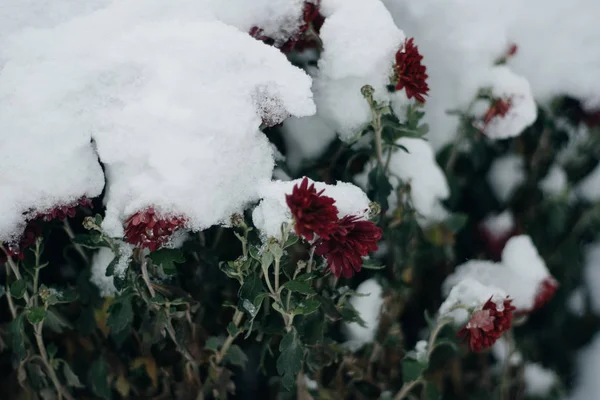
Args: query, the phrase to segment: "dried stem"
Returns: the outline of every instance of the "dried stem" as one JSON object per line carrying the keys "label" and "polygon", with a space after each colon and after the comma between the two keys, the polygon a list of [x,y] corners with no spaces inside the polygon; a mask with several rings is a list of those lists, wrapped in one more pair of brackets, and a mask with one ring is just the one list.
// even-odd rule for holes
{"label": "dried stem", "polygon": [[58,400],[62,400],[64,395],[65,399],[69,400],[73,400],[73,397],[64,388],[61,384],[57,376],[55,371],[50,362],[47,351],[45,345],[43,341],[42,333],[43,321],[34,325],[34,332],[38,349],[43,363],[48,372],[50,378],[57,392]]}
{"label": "dried stem", "polygon": [[147,287],[152,298],[156,297],[156,293],[150,280],[147,267],[147,258],[143,257],[141,264],[141,267],[142,277]]}

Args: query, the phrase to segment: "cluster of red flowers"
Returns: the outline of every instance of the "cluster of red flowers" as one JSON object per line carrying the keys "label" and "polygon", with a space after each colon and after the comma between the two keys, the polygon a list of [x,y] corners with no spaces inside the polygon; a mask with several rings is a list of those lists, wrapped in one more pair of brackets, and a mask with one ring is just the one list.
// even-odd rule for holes
{"label": "cluster of red flowers", "polygon": [[424,96],[428,94],[429,88],[427,82],[428,76],[426,72],[426,67],[422,63],[423,56],[418,52],[418,47],[414,45],[414,37],[406,40],[402,48],[396,53],[394,70],[395,74],[394,78],[396,83],[395,90],[400,90],[405,89],[406,94],[409,99],[413,97],[421,103],[425,102]]}
{"label": "cluster of red flowers", "polygon": [[515,308],[512,304],[512,300],[506,298],[501,306],[497,304],[490,298],[481,309],[473,312],[467,324],[458,332],[457,337],[467,341],[472,351],[479,352],[492,346],[501,336],[506,331],[510,329],[514,314]]}
{"label": "cluster of red flowers", "polygon": [[483,130],[484,132],[493,119],[498,118],[504,118],[510,110],[512,106],[512,98],[503,99],[501,98],[497,98],[492,100],[490,107],[487,111],[483,118]]}
{"label": "cluster of red flowers", "polygon": [[317,41],[314,35],[318,35],[325,19],[319,12],[320,4],[320,0],[306,1],[304,5],[302,24],[296,32],[283,44],[276,44],[273,39],[265,35],[262,29],[256,26],[251,29],[249,33],[251,36],[269,45],[275,45],[284,53],[288,53],[294,50],[301,51],[307,48],[316,47]]}
{"label": "cluster of red flowers", "polygon": [[346,216],[340,219],[338,217],[338,211],[334,199],[323,195],[324,190],[317,192],[313,184],[309,185],[308,178],[305,177],[299,185],[295,185],[291,194],[286,196],[286,200],[294,218],[296,234],[310,241],[317,235],[318,237],[315,243],[315,253],[326,258],[329,268],[336,277],[343,276],[348,278],[361,269],[363,262],[361,258],[378,249],[377,242],[382,238],[382,230],[370,221],[362,219],[358,216]]}
{"label": "cluster of red flowers", "polygon": [[38,213],[32,218],[28,222],[24,232],[18,241],[6,245],[5,248],[8,254],[4,254],[4,252],[0,251],[0,263],[5,263],[7,260],[7,256],[23,259],[25,249],[35,244],[36,238],[40,236],[42,232],[41,228],[38,224],[39,221],[44,221],[63,220],[74,217],[79,206],[87,208],[91,208],[92,204],[91,200],[84,196],[75,203],[65,205],[57,206],[49,210],[42,213]]}
{"label": "cluster of red flowers", "polygon": [[141,248],[147,248],[151,251],[155,251],[160,247],[165,244],[174,232],[184,226],[186,221],[181,217],[170,217],[162,218],[157,215],[154,209],[150,207],[145,210],[137,212],[128,218],[125,223],[125,240],[129,243]]}

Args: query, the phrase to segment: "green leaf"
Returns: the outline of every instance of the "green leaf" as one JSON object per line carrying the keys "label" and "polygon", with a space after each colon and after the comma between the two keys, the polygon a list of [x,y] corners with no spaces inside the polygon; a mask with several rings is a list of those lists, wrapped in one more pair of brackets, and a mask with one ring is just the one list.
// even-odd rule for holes
{"label": "green leaf", "polygon": [[441,396],[438,387],[433,383],[430,382],[426,384],[425,391],[425,399],[428,400],[439,400]]}
{"label": "green leaf", "polygon": [[80,245],[80,246],[92,249],[96,249],[104,247],[110,247],[110,246],[103,237],[102,234],[96,231],[93,231],[87,234],[75,234],[74,238],[72,239],[73,243]]}
{"label": "green leaf", "polygon": [[230,322],[227,327],[227,331],[230,336],[235,337],[240,331],[240,329],[232,322]]}
{"label": "green leaf", "polygon": [[25,359],[27,354],[24,341],[25,337],[24,326],[24,313],[20,313],[9,325],[9,331],[11,335],[12,339],[12,351],[15,356],[19,361]]}
{"label": "green leaf", "polygon": [[296,331],[293,329],[285,335],[282,340],[279,347],[280,353],[276,363],[277,372],[282,376],[282,383],[287,389],[291,389],[294,385],[297,375],[302,368],[304,353],[302,346],[296,335]]}
{"label": "green leaf", "polygon": [[294,280],[286,282],[286,283],[282,286],[289,290],[293,292],[296,292],[307,295],[314,294],[315,292],[311,286],[309,282],[297,280]]}
{"label": "green leaf", "polygon": [[238,294],[240,301],[239,306],[253,318],[257,315],[263,300],[267,295],[262,280],[256,272],[247,277],[244,283],[240,288]]}
{"label": "green leaf", "polygon": [[215,337],[213,336],[208,339],[205,344],[205,348],[212,351],[217,352],[224,342],[223,338],[219,337]]}
{"label": "green leaf", "polygon": [[177,269],[175,264],[179,264],[185,262],[185,258],[181,250],[177,249],[161,249],[152,253],[148,256],[152,261],[154,265],[161,266],[165,274],[170,275],[176,275]]}
{"label": "green leaf", "polygon": [[63,362],[63,373],[65,377],[68,386],[73,387],[79,388],[83,388],[84,387],[81,383],[78,377],[72,370],[67,362]]}
{"label": "green leaf", "polygon": [[23,297],[26,291],[27,284],[25,280],[21,279],[14,281],[10,286],[10,294],[13,298],[20,299]]}
{"label": "green leaf", "polygon": [[55,357],[58,351],[58,350],[57,346],[53,343],[48,343],[46,346],[46,348],[49,358],[52,359]]}
{"label": "green leaf", "polygon": [[299,239],[298,236],[294,235],[290,235],[285,243],[283,247],[285,249],[290,247],[297,243]]}
{"label": "green leaf", "polygon": [[26,314],[28,321],[32,324],[36,324],[42,322],[46,316],[46,309],[42,307],[33,307],[29,309],[28,309]]}
{"label": "green leaf", "polygon": [[47,312],[46,317],[44,322],[45,326],[52,330],[54,332],[59,333],[63,333],[63,328],[67,328],[72,329],[72,326],[68,319],[62,315],[55,309],[49,309]]}
{"label": "green leaf", "polygon": [[301,301],[301,302],[297,304],[293,310],[291,310],[294,315],[307,315],[313,313],[319,309],[320,303],[316,298],[312,298]]}
{"label": "green leaf", "polygon": [[259,248],[251,245],[248,250],[251,257],[257,261],[261,262],[261,257]]}
{"label": "green leaf", "polygon": [[461,213],[455,213],[446,219],[444,223],[449,230],[456,233],[462,229],[466,225],[468,221],[468,215]]}
{"label": "green leaf", "polygon": [[402,362],[402,366],[403,382],[406,383],[417,380],[421,375],[428,365],[425,363],[421,363],[416,360],[408,358],[404,358]]}
{"label": "green leaf", "polygon": [[108,379],[108,364],[102,358],[98,358],[92,365],[90,369],[90,378],[92,385],[92,389],[95,394],[103,399],[108,400],[111,398],[111,391]]}
{"label": "green leaf", "polygon": [[131,326],[134,317],[132,305],[132,295],[129,294],[118,298],[112,303],[108,310],[108,315],[107,324],[113,333],[117,333],[126,330]]}
{"label": "green leaf", "polygon": [[238,345],[232,345],[228,350],[224,358],[224,361],[236,366],[244,367],[248,360],[247,356],[245,354]]}
{"label": "green leaf", "polygon": [[115,268],[118,263],[119,259],[118,257],[114,257],[107,267],[105,272],[105,276],[109,277],[114,275]]}

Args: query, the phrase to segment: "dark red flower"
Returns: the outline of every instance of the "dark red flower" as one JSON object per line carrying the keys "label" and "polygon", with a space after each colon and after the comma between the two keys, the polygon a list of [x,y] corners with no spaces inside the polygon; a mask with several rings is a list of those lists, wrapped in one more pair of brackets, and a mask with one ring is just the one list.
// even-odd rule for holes
{"label": "dark red flower", "polygon": [[377,242],[382,238],[382,229],[378,227],[370,221],[361,219],[359,216],[346,216],[337,221],[335,232],[326,238],[321,238],[316,244],[315,253],[326,258],[329,268],[336,277],[342,275],[349,279],[355,272],[359,272],[363,263],[362,257],[367,256],[369,253],[378,249]]}
{"label": "dark red flower", "polygon": [[472,351],[479,352],[492,346],[501,336],[506,331],[510,329],[513,318],[513,314],[516,308],[512,304],[512,300],[507,298],[500,307],[490,298],[483,306],[482,309],[473,312],[470,319],[466,325],[458,332],[457,337],[467,341]]}
{"label": "dark red flower", "polygon": [[313,1],[305,1],[301,24],[297,31],[292,34],[288,40],[283,43],[278,43],[273,39],[265,35],[263,29],[256,27],[252,27],[249,33],[252,37],[262,41],[266,44],[278,47],[284,53],[288,53],[295,49],[301,51],[307,48],[315,47],[318,41],[314,36],[318,35],[325,19],[319,12],[320,4],[320,0]]}
{"label": "dark red flower", "polygon": [[315,233],[322,238],[327,237],[337,229],[336,224],[338,211],[333,198],[322,195],[324,190],[317,192],[313,184],[308,185],[308,178],[305,177],[299,185],[295,185],[290,195],[286,195],[286,200],[287,204],[290,209],[295,221],[295,231],[298,236],[302,236],[309,240],[313,240]]}
{"label": "dark red flower", "polygon": [[494,118],[504,118],[510,110],[512,106],[512,98],[501,99],[503,98],[495,98],[492,102],[483,119],[483,129],[484,131]]}
{"label": "dark red flower", "polygon": [[518,45],[514,43],[512,43],[509,47],[506,53],[506,56],[507,58],[513,56],[517,53],[518,49]]}
{"label": "dark red flower", "polygon": [[[39,220],[49,222],[57,219],[64,220],[68,217],[73,218],[76,214],[78,206],[87,207],[92,207],[92,202],[88,198],[84,196],[75,203],[65,205],[57,206],[50,210],[42,213],[33,214],[34,216],[29,218],[25,230],[20,238],[14,242],[5,244],[5,248],[8,252],[8,256],[20,259],[24,259],[24,250],[29,247],[35,244],[37,238],[42,234],[42,229],[38,224]],[[5,263],[7,260],[7,255],[0,251],[0,263]]]}
{"label": "dark red flower", "polygon": [[542,281],[539,285],[535,299],[533,309],[538,309],[544,306],[553,297],[559,286],[558,282],[551,275]]}
{"label": "dark red flower", "polygon": [[162,218],[158,216],[153,208],[149,208],[145,210],[137,212],[128,218],[125,223],[125,240],[129,243],[141,248],[147,248],[153,252],[166,243],[173,233],[185,225],[185,219],[181,217],[170,217]]}
{"label": "dark red flower", "polygon": [[429,88],[426,81],[428,77],[426,71],[426,67],[422,63],[423,56],[418,52],[418,47],[414,45],[414,37],[406,40],[402,48],[395,54],[396,62],[394,67],[396,83],[395,90],[400,90],[405,89],[408,99],[415,97],[419,102],[424,103],[425,101],[424,95],[427,95]]}
{"label": "dark red flower", "polygon": [[79,206],[88,208],[92,208],[92,204],[91,200],[84,196],[75,203],[59,206],[57,206],[50,210],[40,214],[36,215],[35,219],[42,219],[45,221],[59,220],[64,221],[67,217],[71,218],[75,216]]}

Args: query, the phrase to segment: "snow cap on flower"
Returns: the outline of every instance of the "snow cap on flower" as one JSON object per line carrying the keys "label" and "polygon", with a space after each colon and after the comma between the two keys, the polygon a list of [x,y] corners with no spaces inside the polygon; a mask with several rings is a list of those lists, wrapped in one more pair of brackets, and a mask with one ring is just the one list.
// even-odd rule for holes
{"label": "snow cap on flower", "polygon": [[394,70],[395,90],[400,90],[404,89],[409,99],[413,97],[421,103],[425,102],[424,96],[428,94],[429,88],[427,82],[428,76],[426,72],[426,66],[422,64],[423,56],[419,53],[418,48],[414,43],[414,38],[406,39],[401,49],[396,53],[395,60]]}
{"label": "snow cap on flower", "polygon": [[339,277],[342,275],[347,278],[352,277],[355,272],[359,272],[362,267],[363,262],[362,257],[366,257],[369,253],[378,250],[377,242],[381,239],[383,233],[382,229],[376,226],[373,222],[363,219],[360,216],[348,215],[337,221],[335,230],[327,237],[321,238],[316,242],[315,254],[326,257],[328,267],[335,276]]}
{"label": "snow cap on flower", "polygon": [[507,297],[507,293],[503,290],[493,285],[485,285],[471,277],[465,277],[452,286],[447,295],[446,299],[439,308],[439,317],[442,318],[448,317],[452,319],[455,325],[461,325],[469,319],[469,312],[466,310],[472,310],[481,309],[486,302],[490,300],[500,306]]}
{"label": "snow cap on flower", "polygon": [[517,228],[514,217],[511,211],[507,209],[501,213],[497,214],[490,214],[479,224],[478,229],[486,246],[486,248],[494,260],[500,260],[502,251],[507,241],[517,232]]}
{"label": "snow cap on flower", "polygon": [[[298,179],[291,181],[269,181],[258,188],[259,193],[262,200],[252,213],[253,222],[263,238],[273,237],[278,238],[281,234],[281,227],[283,223],[291,223],[293,216],[292,211],[287,203],[286,196],[292,194],[294,187],[302,184],[303,179]],[[322,192],[322,196],[334,199],[338,213],[337,217],[341,218],[347,215],[365,215],[369,207],[370,200],[360,188],[350,183],[339,182],[335,185],[329,185],[322,182],[313,181],[307,178],[308,185],[314,185],[315,192]]]}
{"label": "snow cap on flower", "polygon": [[491,91],[491,100],[480,100],[474,108],[474,115],[479,121],[476,125],[485,135],[492,139],[504,139],[520,135],[524,129],[533,124],[537,117],[537,108],[528,81],[524,78],[516,74],[509,67],[501,65],[491,68],[481,83],[482,87],[489,87]]}

